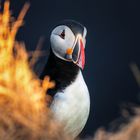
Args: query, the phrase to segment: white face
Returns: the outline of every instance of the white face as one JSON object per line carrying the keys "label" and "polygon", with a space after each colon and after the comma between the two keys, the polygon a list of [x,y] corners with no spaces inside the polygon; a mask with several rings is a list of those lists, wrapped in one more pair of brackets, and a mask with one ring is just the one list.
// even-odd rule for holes
{"label": "white face", "polygon": [[75,38],[76,39],[74,34],[73,33],[70,28],[64,25],[62,25],[57,27],[52,31],[50,39],[51,43],[51,46],[54,54],[58,57],[64,60],[66,60],[65,56],[66,54],[67,49],[71,48],[72,49],[75,42]]}

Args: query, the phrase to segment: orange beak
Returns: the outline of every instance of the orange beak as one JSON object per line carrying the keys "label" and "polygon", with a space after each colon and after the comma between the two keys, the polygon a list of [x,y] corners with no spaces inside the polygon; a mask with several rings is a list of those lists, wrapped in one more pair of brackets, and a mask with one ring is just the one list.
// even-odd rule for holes
{"label": "orange beak", "polygon": [[78,36],[76,40],[76,43],[74,47],[73,48],[69,48],[66,50],[66,54],[67,58],[68,59],[74,63],[82,69],[84,69],[85,61],[85,50],[83,40],[81,36]]}
{"label": "orange beak", "polygon": [[81,38],[79,41],[80,46],[79,44],[80,50],[80,52],[78,60],[76,64],[81,68],[84,69],[85,63],[85,50],[84,46],[83,41]]}
{"label": "orange beak", "polygon": [[77,41],[74,48],[73,49],[72,57],[72,61],[81,68],[84,69],[85,61],[85,50],[83,40],[81,36],[78,36]]}

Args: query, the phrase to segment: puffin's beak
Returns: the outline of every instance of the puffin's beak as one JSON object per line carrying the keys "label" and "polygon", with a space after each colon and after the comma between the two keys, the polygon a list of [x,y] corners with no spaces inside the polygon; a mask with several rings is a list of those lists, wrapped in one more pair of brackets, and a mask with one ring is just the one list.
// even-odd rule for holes
{"label": "puffin's beak", "polygon": [[77,37],[76,43],[73,49],[72,57],[72,61],[81,68],[84,69],[85,61],[85,51],[84,46],[83,39],[79,34]]}

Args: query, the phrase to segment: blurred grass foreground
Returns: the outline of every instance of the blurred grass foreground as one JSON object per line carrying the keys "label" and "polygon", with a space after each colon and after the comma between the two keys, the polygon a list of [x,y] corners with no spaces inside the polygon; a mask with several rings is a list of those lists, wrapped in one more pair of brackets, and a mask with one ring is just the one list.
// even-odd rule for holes
{"label": "blurred grass foreground", "polygon": [[15,37],[19,28],[23,23],[23,19],[29,7],[29,3],[25,4],[17,19],[11,16],[11,13],[9,9],[10,5],[9,0],[4,2],[3,10],[0,14],[0,140],[39,140],[54,139],[56,140],[61,138],[64,139],[64,134],[62,133],[62,129],[60,129],[60,125],[54,121],[51,112],[47,106],[46,99],[46,92],[48,88],[52,88],[54,85],[54,83],[49,81],[49,78],[45,78],[43,81],[39,80],[30,67],[28,61],[28,55],[25,48],[23,44],[15,40]]}
{"label": "blurred grass foreground", "polygon": [[[51,112],[47,106],[46,97],[47,99],[46,93],[48,88],[52,88],[54,86],[53,82],[49,81],[49,78],[46,78],[42,81],[37,77],[31,69],[29,65],[28,59],[28,55],[24,45],[21,43],[15,40],[15,37],[19,28],[23,23],[23,19],[29,7],[29,4],[25,4],[17,19],[11,16],[11,13],[9,9],[10,5],[10,1],[5,1],[3,9],[3,12],[0,13],[0,140],[70,140],[71,138],[64,135],[63,131],[63,127],[54,120]],[[97,140],[140,140],[140,117],[139,113],[132,119],[131,119],[130,123],[124,126],[120,127],[120,130],[115,133],[110,133],[100,129],[95,133],[95,137],[88,139]]]}

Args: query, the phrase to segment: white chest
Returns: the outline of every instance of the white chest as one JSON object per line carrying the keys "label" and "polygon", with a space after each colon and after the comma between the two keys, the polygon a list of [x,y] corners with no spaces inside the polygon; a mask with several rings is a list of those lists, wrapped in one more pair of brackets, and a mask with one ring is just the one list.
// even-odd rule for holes
{"label": "white chest", "polygon": [[81,132],[85,125],[89,115],[90,105],[89,93],[87,87],[85,83],[82,75],[80,71],[75,81],[69,86],[65,89],[63,93],[61,92],[59,92],[55,95],[54,100],[51,106],[52,109],[54,113],[55,118],[59,121],[64,124],[64,128],[66,132],[66,133],[70,134],[74,137],[75,137]]}

